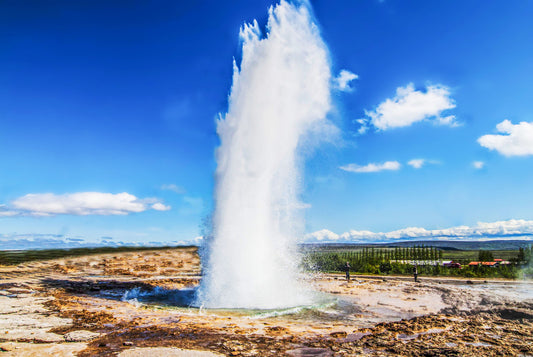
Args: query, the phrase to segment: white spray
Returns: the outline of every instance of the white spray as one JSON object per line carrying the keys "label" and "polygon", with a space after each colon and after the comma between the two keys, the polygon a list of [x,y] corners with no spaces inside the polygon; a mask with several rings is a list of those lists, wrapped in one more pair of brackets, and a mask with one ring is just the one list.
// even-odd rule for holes
{"label": "white spray", "polygon": [[295,250],[296,238],[303,234],[302,205],[298,198],[300,191],[299,151],[306,134],[331,128],[325,116],[331,108],[330,93],[331,75],[327,49],[312,18],[307,4],[292,4],[282,0],[278,5],[270,9],[266,36],[262,36],[256,21],[241,28],[242,60],[239,69],[235,63],[228,112],[217,122],[217,132],[222,143],[217,150],[217,166],[212,236],[208,241],[203,280],[198,293],[197,304],[209,308],[281,308],[312,303],[312,295],[306,292],[298,276],[298,259]]}

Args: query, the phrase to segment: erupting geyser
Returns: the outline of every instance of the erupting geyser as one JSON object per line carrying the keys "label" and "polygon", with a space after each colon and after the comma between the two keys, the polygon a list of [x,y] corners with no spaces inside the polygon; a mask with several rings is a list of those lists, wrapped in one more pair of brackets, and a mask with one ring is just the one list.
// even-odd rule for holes
{"label": "erupting geyser", "polygon": [[320,133],[332,125],[325,119],[330,107],[330,87],[331,75],[327,48],[322,40],[307,3],[292,4],[282,0],[278,5],[270,9],[266,35],[263,36],[256,21],[244,25],[240,32],[242,43],[242,60],[239,68],[235,63],[228,112],[217,122],[217,131],[222,143],[218,149],[212,236],[207,241],[207,254],[204,258],[204,275],[197,297],[196,304],[210,308],[279,308],[312,303],[312,296],[298,280],[298,257],[295,251],[296,238],[303,235],[302,205],[299,200],[300,186],[299,154],[303,140],[311,131]]}

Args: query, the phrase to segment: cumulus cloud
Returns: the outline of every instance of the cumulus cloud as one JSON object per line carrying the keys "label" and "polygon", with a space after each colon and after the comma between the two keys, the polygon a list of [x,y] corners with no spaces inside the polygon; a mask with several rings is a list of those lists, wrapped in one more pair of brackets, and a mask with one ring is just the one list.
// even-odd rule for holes
{"label": "cumulus cloud", "polygon": [[362,166],[355,164],[354,163],[339,167],[341,169],[345,171],[359,173],[369,173],[382,171],[387,170],[395,171],[400,169],[401,165],[398,161],[388,161],[383,163],[372,163]]}
{"label": "cumulus cloud", "polygon": [[436,160],[432,160],[424,159],[416,158],[418,159],[413,159],[406,163],[416,169],[419,169],[423,167],[424,165],[429,164],[439,164],[440,162]]}
{"label": "cumulus cloud", "polygon": [[311,238],[315,241],[335,241],[339,240],[340,236],[337,234],[331,231],[326,229],[323,229],[307,235],[306,236],[307,239]]}
{"label": "cumulus cloud", "polygon": [[167,211],[171,209],[172,208],[168,205],[164,205],[163,203],[158,202],[151,205],[151,208],[158,211]]}
{"label": "cumulus cloud", "polygon": [[448,239],[450,240],[496,238],[500,239],[511,238],[533,238],[533,221],[529,220],[516,220],[512,220],[492,222],[478,222],[476,226],[471,227],[467,226],[459,226],[443,229],[429,230],[419,227],[409,227],[389,232],[377,232],[351,230],[340,235],[325,229],[305,235],[305,241],[310,242],[387,242],[405,240],[429,240]]}
{"label": "cumulus cloud", "polygon": [[476,169],[482,169],[485,165],[486,164],[482,161],[474,161],[473,163],[472,161],[472,166]]}
{"label": "cumulus cloud", "polygon": [[425,164],[426,160],[424,159],[413,159],[409,161],[408,164],[409,165],[416,169],[419,169]]}
{"label": "cumulus cloud", "polygon": [[385,130],[393,128],[409,126],[417,122],[425,120],[430,120],[434,123],[439,125],[454,126],[459,126],[454,115],[447,115],[443,116],[443,112],[456,107],[455,101],[450,96],[450,91],[448,87],[441,85],[428,85],[424,91],[416,90],[413,84],[411,83],[404,87],[400,87],[396,89],[396,96],[379,104],[376,109],[371,111],[365,110],[366,117],[361,124],[364,127],[370,124],[379,130]]}
{"label": "cumulus cloud", "polygon": [[339,76],[334,79],[336,88],[341,91],[351,91],[352,89],[350,86],[350,82],[358,78],[358,75],[346,70],[341,70]]}
{"label": "cumulus cloud", "polygon": [[533,155],[533,122],[521,122],[518,124],[512,124],[512,122],[506,119],[496,126],[497,131],[502,134],[486,135],[482,136],[477,140],[480,145],[489,149],[498,151],[501,154],[505,156],[526,156]]}
{"label": "cumulus cloud", "polygon": [[77,193],[57,195],[52,193],[30,194],[20,197],[11,202],[9,206],[0,207],[0,215],[9,215],[13,216],[20,215],[43,216],[66,215],[124,215],[141,212],[151,209],[161,211],[170,210],[170,206],[165,205],[155,198],[140,199],[133,195],[126,192],[116,194],[97,192],[80,192]]}

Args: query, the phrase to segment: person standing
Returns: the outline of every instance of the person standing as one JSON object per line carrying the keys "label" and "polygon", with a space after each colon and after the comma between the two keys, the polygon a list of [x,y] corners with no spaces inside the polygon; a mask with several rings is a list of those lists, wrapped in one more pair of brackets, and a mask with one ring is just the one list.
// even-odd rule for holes
{"label": "person standing", "polygon": [[346,275],[346,280],[349,281],[350,279],[350,267],[351,269],[349,262],[347,261],[344,267],[344,268]]}
{"label": "person standing", "polygon": [[415,265],[414,268],[413,272],[414,276],[414,281],[417,282],[418,273],[417,269],[417,265]]}

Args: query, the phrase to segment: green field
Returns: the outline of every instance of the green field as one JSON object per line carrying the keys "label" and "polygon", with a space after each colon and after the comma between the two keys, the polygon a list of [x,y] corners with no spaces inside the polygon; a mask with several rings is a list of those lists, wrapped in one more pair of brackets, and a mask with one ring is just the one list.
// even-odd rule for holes
{"label": "green field", "polygon": [[[444,260],[451,260],[460,262],[464,262],[477,261],[478,259],[479,251],[475,250],[443,250],[442,256]],[[494,257],[495,258],[499,258],[505,260],[510,261],[517,258],[519,252],[517,248],[512,250],[490,250]]]}
{"label": "green field", "polygon": [[0,251],[0,265],[15,265],[31,261],[57,259],[61,258],[82,256],[99,254],[128,252],[154,250],[191,248],[189,246],[171,247],[125,247],[105,247],[83,248],[61,249],[24,250],[10,250]]}

